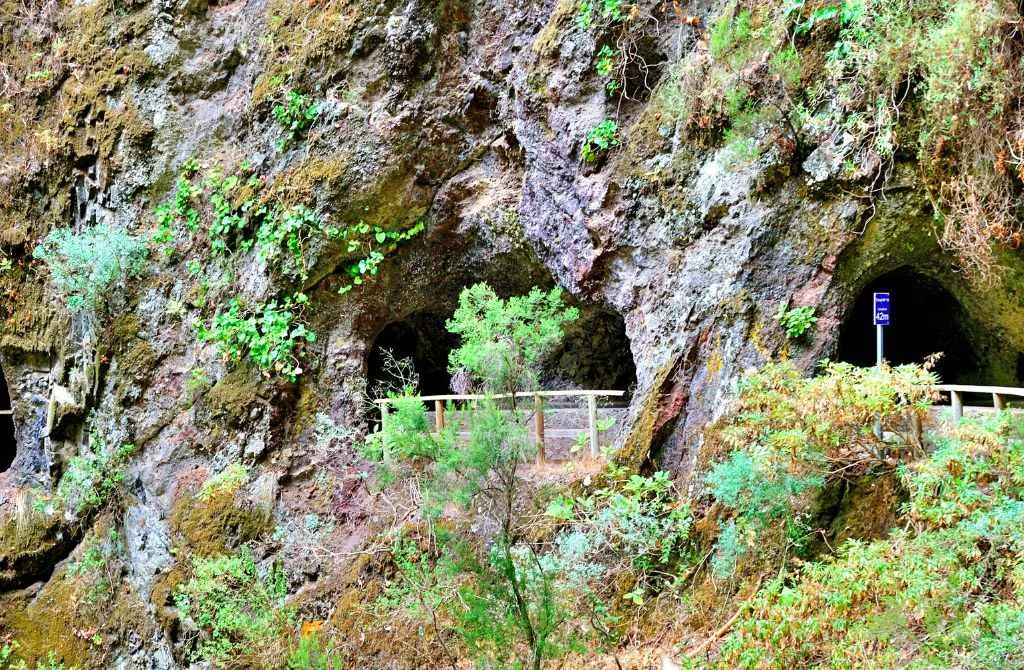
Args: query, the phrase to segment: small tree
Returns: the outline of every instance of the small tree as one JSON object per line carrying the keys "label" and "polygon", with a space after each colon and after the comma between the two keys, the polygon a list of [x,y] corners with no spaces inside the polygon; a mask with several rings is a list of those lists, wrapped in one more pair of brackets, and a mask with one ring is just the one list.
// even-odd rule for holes
{"label": "small tree", "polygon": [[105,306],[106,298],[117,284],[127,278],[140,276],[149,252],[145,239],[105,225],[96,225],[76,233],[66,228],[51,231],[32,253],[46,264],[54,284],[63,297],[69,310],[74,313],[90,309],[100,314]]}
{"label": "small tree", "polygon": [[546,293],[535,287],[529,294],[502,300],[486,283],[479,283],[461,292],[459,307],[446,325],[450,332],[462,336],[462,345],[450,353],[450,366],[453,372],[465,368],[491,393],[511,393],[529,388],[536,384],[542,360],[561,341],[564,325],[578,318],[578,309],[564,307],[561,289],[555,288]]}
{"label": "small tree", "polygon": [[[524,482],[517,471],[532,455],[533,446],[526,433],[524,418],[513,402],[511,412],[489,396],[458,426],[452,424],[439,433],[430,433],[423,403],[412,397],[398,400],[385,432],[379,434],[377,456],[387,452],[395,465],[385,469],[385,479],[399,478],[414,483],[428,530],[426,556],[411,561],[408,539],[402,539],[396,549],[396,562],[412,588],[395,587],[388,596],[389,605],[404,604],[407,611],[429,611],[433,627],[439,629],[438,609],[442,609],[471,654],[501,664],[517,656],[526,667],[540,668],[544,658],[555,655],[562,646],[557,634],[569,615],[559,605],[559,590],[525,535],[519,512],[524,504]],[[462,345],[450,354],[451,369],[465,369],[478,379],[488,394],[514,392],[535,385],[543,358],[559,343],[564,324],[577,318],[577,310],[565,307],[558,288],[546,293],[536,288],[527,295],[503,300],[485,283],[464,290],[448,329],[462,337]],[[486,529],[482,537],[464,538],[445,531],[436,533],[436,522],[445,509],[454,504],[477,514],[477,526]],[[424,596],[439,592],[459,597]],[[468,439],[460,438],[460,427],[468,432]],[[445,635],[435,630],[442,644]]]}

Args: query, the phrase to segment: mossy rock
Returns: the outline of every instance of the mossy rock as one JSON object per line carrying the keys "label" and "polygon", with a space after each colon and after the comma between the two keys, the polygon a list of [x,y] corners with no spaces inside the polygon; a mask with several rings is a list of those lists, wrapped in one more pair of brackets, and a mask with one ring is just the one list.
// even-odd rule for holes
{"label": "mossy rock", "polygon": [[240,367],[221,378],[205,395],[204,407],[209,413],[209,417],[231,426],[237,426],[243,424],[252,406],[260,400],[262,388],[262,380],[246,367]]}
{"label": "mossy rock", "polygon": [[226,553],[247,542],[259,539],[272,529],[271,512],[265,507],[239,496],[240,486],[232,486],[196,492],[188,492],[177,499],[171,512],[171,528],[179,542],[185,546],[189,553],[204,556]]}

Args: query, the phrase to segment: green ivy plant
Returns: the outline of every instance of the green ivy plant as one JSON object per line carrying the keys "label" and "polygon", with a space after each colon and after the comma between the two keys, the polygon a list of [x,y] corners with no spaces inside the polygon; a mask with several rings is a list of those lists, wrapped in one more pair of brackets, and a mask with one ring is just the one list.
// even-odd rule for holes
{"label": "green ivy plant", "polygon": [[786,333],[788,338],[796,340],[805,336],[816,323],[815,309],[812,305],[788,309],[788,301],[783,301],[780,305],[775,318],[782,326]]}
{"label": "green ivy plant", "polygon": [[344,271],[350,280],[339,289],[339,294],[343,295],[378,275],[381,263],[402,244],[414,238],[425,230],[425,223],[421,220],[410,228],[398,231],[385,229],[378,226],[373,226],[361,221],[342,230],[334,229],[329,231],[330,236],[346,241],[346,253],[361,255],[358,259],[348,264]]}
{"label": "green ivy plant", "polygon": [[316,334],[300,322],[300,313],[303,306],[308,303],[308,299],[302,292],[286,297],[280,302],[272,300],[254,308],[247,308],[240,299],[234,298],[229,303],[227,309],[216,313],[209,328],[202,321],[197,324],[198,337],[203,341],[214,342],[224,357],[235,364],[246,359],[266,374],[280,374],[293,383],[303,371],[300,360],[304,354],[303,344],[315,342]]}
{"label": "green ivy plant", "polygon": [[621,83],[617,80],[615,76],[619,61],[619,52],[608,45],[604,45],[598,52],[595,68],[599,76],[605,79],[605,90],[610,95],[614,95],[621,87]]}
{"label": "green ivy plant", "polygon": [[596,25],[607,25],[625,20],[626,15],[623,11],[623,0],[582,0],[577,7],[576,21],[578,26],[583,30],[587,30]]}
{"label": "green ivy plant", "polygon": [[[288,133],[288,139],[293,141],[297,140],[309,129],[319,116],[320,112],[319,106],[304,95],[292,89],[286,94],[284,102],[275,105],[272,109],[272,113],[275,119]],[[283,139],[277,142],[277,150],[283,150],[287,141]]]}
{"label": "green ivy plant", "polygon": [[618,133],[618,127],[615,121],[606,118],[588,132],[581,149],[581,156],[584,162],[590,163],[596,161],[601,154],[620,144],[620,139]]}

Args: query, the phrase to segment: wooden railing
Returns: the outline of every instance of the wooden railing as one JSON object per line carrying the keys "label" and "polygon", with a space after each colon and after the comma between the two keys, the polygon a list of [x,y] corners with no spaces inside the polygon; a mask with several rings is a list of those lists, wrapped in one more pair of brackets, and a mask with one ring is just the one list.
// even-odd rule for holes
{"label": "wooden railing", "polygon": [[974,385],[943,384],[934,387],[937,391],[949,393],[954,417],[957,421],[963,417],[963,393],[990,394],[993,400],[993,406],[998,411],[1004,410],[1006,397],[1017,397],[1024,398],[1024,389],[1013,387],[979,386]]}
{"label": "wooden railing", "polygon": [[[602,397],[624,397],[625,391],[618,390],[572,390],[554,391],[540,390],[510,394],[498,394],[492,395],[464,394],[418,396],[414,399],[426,402],[434,402],[435,420],[435,428],[439,431],[445,427],[445,407],[448,402],[468,402],[489,399],[532,398],[536,442],[538,451],[537,460],[542,463],[546,460],[544,429],[544,399],[559,397],[576,398],[585,397],[587,401],[588,415],[588,435],[591,455],[595,457],[599,454],[597,418],[597,398]],[[380,407],[382,428],[386,428],[391,404],[407,398],[383,398],[373,401]]]}

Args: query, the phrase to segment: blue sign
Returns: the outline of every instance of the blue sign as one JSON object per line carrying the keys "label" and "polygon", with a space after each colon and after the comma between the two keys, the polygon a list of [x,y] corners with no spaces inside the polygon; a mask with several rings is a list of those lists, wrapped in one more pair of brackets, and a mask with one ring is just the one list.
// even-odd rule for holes
{"label": "blue sign", "polygon": [[873,294],[873,324],[876,326],[886,326],[890,325],[890,294],[887,292],[877,292]]}

